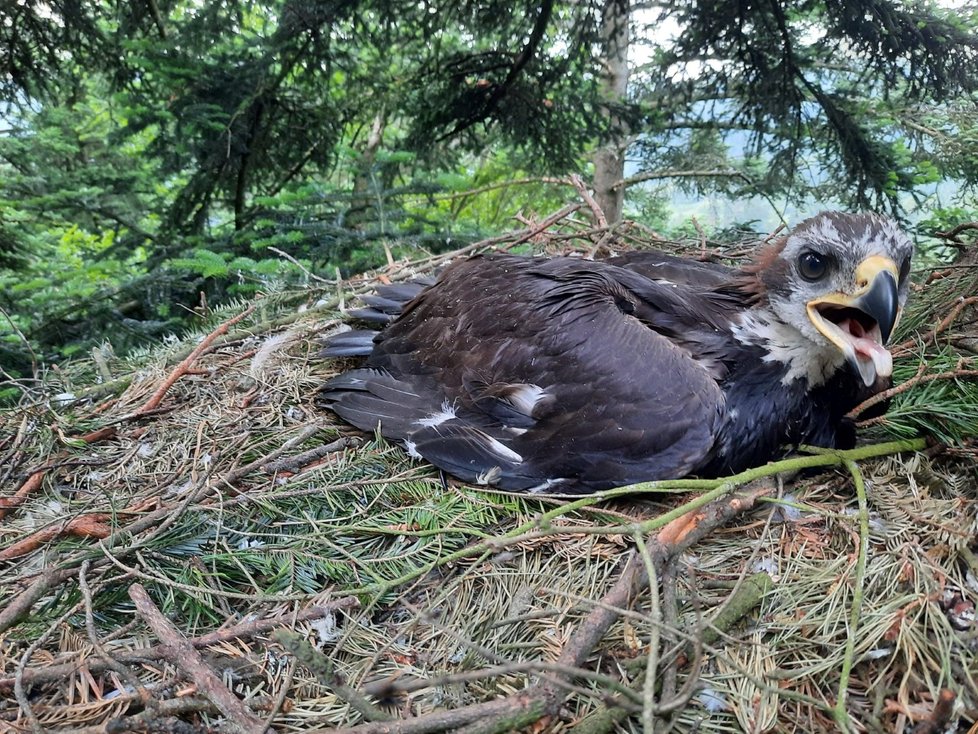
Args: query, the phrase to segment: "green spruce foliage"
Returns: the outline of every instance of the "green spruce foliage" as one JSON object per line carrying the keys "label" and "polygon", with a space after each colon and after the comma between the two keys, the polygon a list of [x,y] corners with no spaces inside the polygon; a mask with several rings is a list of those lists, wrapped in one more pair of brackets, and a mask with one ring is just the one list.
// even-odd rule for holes
{"label": "green spruce foliage", "polygon": [[0,8],[0,355],[8,379],[30,378],[38,368],[109,341],[121,353],[183,329],[194,312],[232,297],[251,297],[280,283],[346,276],[394,258],[443,251],[514,227],[514,219],[556,211],[574,192],[544,177],[587,173],[594,147],[616,137],[629,153],[627,213],[659,228],[665,221],[663,190],[642,181],[675,181],[692,196],[718,192],[735,198],[762,197],[778,212],[796,200],[829,200],[901,210],[949,179],[966,191],[978,175],[973,118],[978,47],[973,16],[881,0],[863,3],[809,2],[752,6],[696,1],[632,14],[632,69],[628,98],[610,102],[602,91],[602,3],[522,2],[405,3],[382,0],[363,2],[123,2],[10,3]]}

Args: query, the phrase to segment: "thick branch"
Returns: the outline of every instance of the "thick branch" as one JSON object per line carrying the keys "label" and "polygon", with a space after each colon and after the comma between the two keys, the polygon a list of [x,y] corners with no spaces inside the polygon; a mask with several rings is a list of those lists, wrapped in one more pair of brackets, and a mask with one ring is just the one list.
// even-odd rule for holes
{"label": "thick branch", "polygon": [[264,734],[266,728],[264,722],[253,714],[247,706],[230,690],[204,661],[201,655],[161,612],[150,598],[144,587],[137,583],[130,587],[129,594],[136,606],[137,612],[163,643],[166,652],[165,659],[181,670],[189,680],[194,682],[200,691],[219,708],[241,734]]}

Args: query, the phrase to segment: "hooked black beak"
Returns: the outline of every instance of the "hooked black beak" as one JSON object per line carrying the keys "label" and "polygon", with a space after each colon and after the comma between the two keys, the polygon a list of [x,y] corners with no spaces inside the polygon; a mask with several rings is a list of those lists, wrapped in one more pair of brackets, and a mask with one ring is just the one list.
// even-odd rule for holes
{"label": "hooked black beak", "polygon": [[896,321],[898,313],[898,288],[896,279],[889,270],[881,270],[875,276],[868,291],[852,301],[850,305],[860,310],[876,321],[879,326],[882,343],[886,345]]}
{"label": "hooked black beak", "polygon": [[867,386],[873,385],[878,377],[889,377],[892,372],[892,357],[884,347],[899,317],[900,311],[897,267],[890,258],[874,254],[861,262],[855,272],[856,289],[854,293],[840,292],[831,293],[807,303],[808,315],[815,327],[831,342],[839,348]]}

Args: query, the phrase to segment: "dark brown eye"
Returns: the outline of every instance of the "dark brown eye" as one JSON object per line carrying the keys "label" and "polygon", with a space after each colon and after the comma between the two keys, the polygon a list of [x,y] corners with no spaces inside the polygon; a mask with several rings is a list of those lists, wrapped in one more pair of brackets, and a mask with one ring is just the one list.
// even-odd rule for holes
{"label": "dark brown eye", "polygon": [[803,278],[809,281],[816,281],[821,279],[826,276],[829,271],[831,260],[829,257],[813,251],[806,251],[799,256],[798,261],[798,271]]}
{"label": "dark brown eye", "polygon": [[906,282],[910,272],[911,266],[911,258],[908,254],[904,259],[901,264],[899,276],[899,280],[901,284]]}

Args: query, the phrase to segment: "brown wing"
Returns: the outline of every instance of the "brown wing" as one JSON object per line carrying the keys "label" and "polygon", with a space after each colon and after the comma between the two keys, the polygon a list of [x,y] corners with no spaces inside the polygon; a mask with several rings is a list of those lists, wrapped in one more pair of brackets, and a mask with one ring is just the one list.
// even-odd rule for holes
{"label": "brown wing", "polygon": [[708,457],[724,404],[717,382],[687,351],[663,335],[687,328],[717,329],[710,322],[728,318],[712,303],[690,301],[689,294],[612,265],[565,259],[543,261],[505,256],[473,258],[447,269],[436,285],[418,296],[376,341],[367,368],[338,377],[326,384],[325,395],[333,410],[353,424],[403,442],[408,448],[457,477],[517,490],[587,491],[652,479],[678,477],[695,471]]}
{"label": "brown wing", "polygon": [[652,280],[702,288],[712,288],[723,284],[733,275],[734,269],[722,264],[689,260],[655,250],[649,249],[631,251],[608,259],[604,262],[638,273]]}

